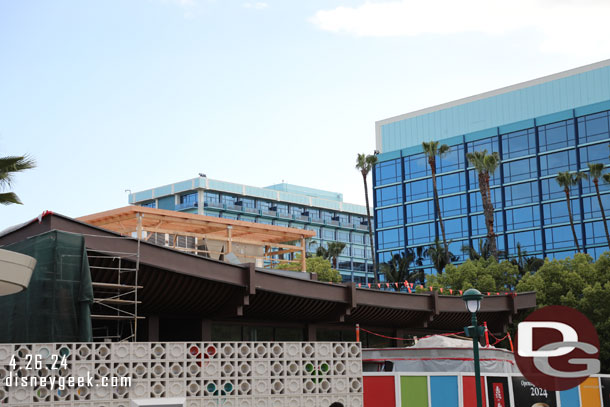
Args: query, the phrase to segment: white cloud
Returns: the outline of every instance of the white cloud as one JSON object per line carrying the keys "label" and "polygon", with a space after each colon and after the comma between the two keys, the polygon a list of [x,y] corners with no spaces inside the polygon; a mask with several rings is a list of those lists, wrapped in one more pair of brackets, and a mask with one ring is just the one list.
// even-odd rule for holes
{"label": "white cloud", "polygon": [[309,20],[322,30],[362,37],[397,37],[401,36],[414,37],[428,34],[437,35],[446,35],[462,33],[479,33],[489,35],[507,35],[520,30],[537,30],[541,35],[540,47],[542,51],[556,53],[576,53],[587,54],[604,52],[610,55],[610,25],[607,20],[610,15],[610,1],[590,0],[466,0],[462,1],[450,0],[404,0],[400,1],[368,2],[356,7],[339,7],[329,10],[320,10]]}
{"label": "white cloud", "polygon": [[248,2],[243,4],[244,7],[254,9],[261,10],[269,7],[268,3],[262,2],[258,2],[252,3]]}

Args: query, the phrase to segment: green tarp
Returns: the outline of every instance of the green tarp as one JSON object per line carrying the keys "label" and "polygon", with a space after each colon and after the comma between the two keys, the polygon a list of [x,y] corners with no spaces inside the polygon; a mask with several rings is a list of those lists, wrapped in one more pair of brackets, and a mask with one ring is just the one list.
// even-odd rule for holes
{"label": "green tarp", "polygon": [[2,248],[35,257],[37,263],[27,289],[17,294],[0,297],[0,343],[92,342],[92,335],[90,305],[93,300],[93,293],[89,265],[83,236],[59,231],[51,231]]}

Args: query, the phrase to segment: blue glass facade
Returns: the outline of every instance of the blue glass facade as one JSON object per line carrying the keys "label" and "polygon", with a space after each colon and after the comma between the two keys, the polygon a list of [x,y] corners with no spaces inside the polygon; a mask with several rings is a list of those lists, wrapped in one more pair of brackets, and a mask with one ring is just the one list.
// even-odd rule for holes
{"label": "blue glass facade", "polygon": [[[530,255],[553,258],[562,258],[575,252],[564,193],[555,180],[557,173],[563,171],[588,171],[587,163],[598,162],[610,167],[610,112],[608,110],[505,133],[500,133],[475,140],[452,144],[450,153],[437,160],[437,188],[450,251],[462,261],[466,258],[460,247],[467,245],[477,248],[479,240],[485,238],[486,232],[476,170],[467,163],[466,154],[484,149],[499,152],[501,163],[490,181],[492,201],[494,205],[498,249],[514,256],[518,244]],[[421,246],[427,247],[437,239],[441,240],[437,221],[435,217],[430,169],[422,152],[408,152],[399,157],[385,160],[376,166],[374,174],[375,210],[378,258],[381,263],[389,260],[394,253]],[[585,180],[571,190],[572,210],[580,245],[594,257],[608,249],[597,198],[592,181]],[[603,203],[606,210],[610,209],[610,186],[600,182]]]}
{"label": "blue glass facade", "polygon": [[[439,201],[450,251],[461,261],[465,260],[462,246],[478,247],[487,235],[478,183],[478,173],[468,164],[467,153],[484,150],[499,153],[501,163],[490,180],[498,248],[510,257],[516,256],[517,244],[531,256],[561,258],[574,254],[576,249],[570,225],[564,190],[555,182],[558,172],[588,172],[588,163],[601,163],[610,168],[610,59],[586,66],[452,102],[376,122],[376,146],[380,153],[373,177],[377,256],[380,263],[388,261],[392,255],[409,249],[426,248],[442,238],[435,212],[431,173],[421,146],[422,141],[437,140],[452,147],[447,155],[437,159],[437,185]],[[585,180],[570,189],[572,212],[580,247],[594,257],[608,249],[601,213],[593,182]],[[600,181],[602,202],[606,211],[610,209],[610,186]],[[430,260],[426,259],[423,267],[432,272]]]}
{"label": "blue glass facade", "polygon": [[139,205],[186,212],[237,220],[310,230],[316,232],[316,237],[309,242],[308,251],[314,254],[319,246],[326,247],[331,242],[343,242],[346,246],[337,260],[337,267],[345,280],[366,283],[373,280],[371,255],[365,207],[342,202],[342,194],[285,184],[281,184],[264,188],[260,188],[203,178],[195,179],[131,194],[130,203]]}

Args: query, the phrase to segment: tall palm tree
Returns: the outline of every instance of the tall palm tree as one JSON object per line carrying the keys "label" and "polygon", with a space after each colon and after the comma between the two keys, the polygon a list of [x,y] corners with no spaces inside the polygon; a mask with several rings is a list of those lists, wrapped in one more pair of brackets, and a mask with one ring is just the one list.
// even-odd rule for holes
{"label": "tall palm tree", "polygon": [[433,263],[434,267],[439,275],[443,272],[444,268],[451,262],[457,261],[460,258],[449,252],[445,252],[444,245],[440,244],[439,240],[435,240],[434,244],[430,246],[426,251],[427,255]]}
{"label": "tall palm tree", "polygon": [[604,163],[589,163],[588,166],[590,171],[589,175],[593,182],[595,186],[598,202],[601,212],[608,245],[610,246],[610,234],[608,228],[607,221],[600,193],[599,186],[599,178],[603,177],[604,180],[608,174],[602,174],[604,169]]}
{"label": "tall palm tree", "polygon": [[574,242],[578,252],[580,252],[580,248],[578,240],[575,229],[570,200],[570,188],[573,186],[578,185],[583,178],[587,178],[587,175],[579,172],[577,173],[571,173],[568,171],[564,172],[559,172],[556,178],[557,183],[563,188],[566,196],[566,201],[569,217],[571,228],[573,235]]}
{"label": "tall palm tree", "polygon": [[415,256],[412,250],[409,251],[398,253],[393,255],[392,258],[385,263],[380,264],[380,270],[385,274],[387,282],[394,283],[401,283],[397,288],[394,284],[394,290],[399,291],[404,281],[413,282],[417,280],[418,272],[410,272],[411,265],[415,260]]}
{"label": "tall palm tree", "polygon": [[489,244],[490,253],[497,259],[498,255],[496,236],[494,230],[494,208],[491,200],[490,183],[490,176],[494,174],[500,163],[500,159],[498,153],[494,152],[487,154],[487,150],[477,151],[467,154],[468,161],[473,165],[478,173],[478,180],[479,188],[482,199],[486,227],[487,229],[487,240]]}
{"label": "tall palm tree", "polygon": [[377,162],[377,155],[372,155],[358,154],[355,168],[362,174],[364,186],[367,215],[367,220],[369,236],[369,242],[371,251],[371,255],[373,263],[374,281],[376,284],[378,281],[377,265],[374,250],[372,227],[372,223],[370,213],[367,178],[368,174],[374,167]]}
{"label": "tall palm tree", "polygon": [[[36,164],[34,160],[27,156],[8,156],[6,157],[0,157],[0,191],[12,187],[13,179],[14,174],[29,169],[34,168]],[[0,193],[0,204],[4,205],[15,204],[22,204],[18,196],[12,192],[6,192],[4,193]]]}
{"label": "tall palm tree", "polygon": [[337,269],[337,258],[341,253],[346,246],[346,244],[341,242],[329,242],[327,245],[327,257],[324,257],[331,260],[331,263],[334,269]]}
{"label": "tall palm tree", "polygon": [[445,144],[439,145],[439,141],[432,141],[430,142],[423,142],[422,145],[424,152],[431,170],[433,189],[433,193],[435,209],[435,214],[438,218],[443,240],[444,252],[446,256],[445,263],[449,263],[449,256],[448,244],[446,238],[445,229],[440,206],[440,202],[438,197],[438,193],[436,179],[436,157],[442,157],[448,153],[451,148]]}

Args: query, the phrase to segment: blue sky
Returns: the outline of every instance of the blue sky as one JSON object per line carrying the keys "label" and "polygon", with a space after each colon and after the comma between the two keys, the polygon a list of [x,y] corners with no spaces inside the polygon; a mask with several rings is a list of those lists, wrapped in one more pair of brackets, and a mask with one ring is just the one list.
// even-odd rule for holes
{"label": "blue sky", "polygon": [[610,13],[608,1],[595,0],[435,1],[279,1],[187,0],[21,1],[0,0],[0,155],[31,154],[39,166],[16,177],[13,189],[25,204],[0,208],[0,229],[33,218],[46,209],[75,217],[127,205],[126,188],[135,191],[191,178],[203,171],[211,178],[259,186],[285,182],[342,192],[347,202],[364,203],[361,178],[354,166],[357,153],[374,151],[374,121],[609,58],[610,29],[604,20]]}

